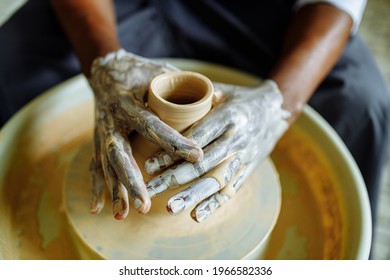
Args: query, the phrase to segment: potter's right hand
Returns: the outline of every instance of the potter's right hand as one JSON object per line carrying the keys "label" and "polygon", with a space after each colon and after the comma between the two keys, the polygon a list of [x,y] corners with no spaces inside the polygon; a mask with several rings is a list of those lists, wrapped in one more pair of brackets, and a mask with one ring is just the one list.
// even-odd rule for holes
{"label": "potter's right hand", "polygon": [[150,141],[158,145],[170,154],[179,156],[191,162],[196,162],[202,159],[203,153],[199,147],[176,131],[160,121],[157,116],[145,108],[144,99],[151,80],[156,76],[167,71],[177,70],[172,66],[163,63],[159,63],[119,50],[104,57],[96,59],[93,64],[89,81],[95,95],[95,126],[94,135],[95,149],[90,168],[93,182],[91,208],[91,213],[98,213],[104,205],[104,192],[106,185],[111,193],[113,208],[113,214],[116,219],[123,219],[127,216],[129,208],[129,195],[135,207],[141,214],[149,211],[151,202],[140,170],[132,155],[132,150],[128,140],[128,135],[135,130]]}
{"label": "potter's right hand", "polygon": [[288,127],[287,119],[290,117],[290,113],[282,108],[283,97],[276,83],[270,80],[265,80],[258,85],[251,87],[214,83],[215,91],[213,108],[207,115],[185,132],[185,136],[204,148],[204,159],[194,164],[187,162],[180,163],[172,168],[165,168],[177,161],[163,152],[153,157],[146,162],[146,169],[149,173],[164,170],[161,174],[155,177],[147,183],[149,193],[151,197],[156,196],[168,190],[190,183],[190,186],[182,190],[170,198],[167,203],[167,208],[171,214],[177,214],[192,208],[191,217],[198,222],[203,221],[224,204],[235,194],[260,161],[267,157]]}

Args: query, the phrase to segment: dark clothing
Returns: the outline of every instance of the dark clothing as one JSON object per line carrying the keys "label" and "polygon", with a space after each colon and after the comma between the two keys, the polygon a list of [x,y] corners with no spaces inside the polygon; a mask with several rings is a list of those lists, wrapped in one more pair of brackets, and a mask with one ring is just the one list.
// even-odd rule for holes
{"label": "dark clothing", "polygon": [[[181,1],[167,0],[163,1],[115,0],[118,23],[118,32],[122,45],[127,51],[146,57],[177,57],[198,59],[234,67],[262,77],[266,76],[274,64],[279,54],[283,34],[292,14],[293,0],[254,1],[245,5],[238,1]],[[363,175],[369,194],[373,211],[375,214],[377,195],[383,166],[386,155],[389,130],[390,94],[386,84],[371,54],[358,35],[351,38],[340,60],[312,97],[309,104],[327,120],[342,138],[354,157]],[[42,0],[31,0],[0,29],[0,83],[1,125],[22,106],[43,91],[81,72],[79,65],[47,2]]]}

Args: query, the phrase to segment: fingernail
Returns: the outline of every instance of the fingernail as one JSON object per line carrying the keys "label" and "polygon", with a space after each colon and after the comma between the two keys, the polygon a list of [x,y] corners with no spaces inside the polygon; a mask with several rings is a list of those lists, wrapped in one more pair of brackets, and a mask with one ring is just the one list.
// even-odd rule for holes
{"label": "fingernail", "polygon": [[95,205],[91,207],[90,212],[92,214],[96,214],[100,213],[101,209],[104,208],[100,205]]}
{"label": "fingernail", "polygon": [[136,198],[133,200],[134,206],[138,211],[140,209],[143,203],[141,199],[137,198]]}
{"label": "fingernail", "polygon": [[190,151],[190,153],[193,157],[194,158],[194,162],[197,162],[203,160],[204,154],[202,149],[200,148],[194,148],[194,149]]}
{"label": "fingernail", "polygon": [[104,202],[101,200],[95,197],[92,197],[90,205],[90,213],[93,214],[99,214],[102,209],[104,205]]}
{"label": "fingernail", "polygon": [[193,163],[203,160],[204,154],[202,149],[197,147],[195,148],[194,148],[189,151],[184,151],[180,150],[176,152],[178,155],[184,158],[187,158],[187,160]]}
{"label": "fingernail", "polygon": [[144,168],[147,173],[151,175],[159,169],[159,164],[157,158],[152,158],[148,160],[147,160],[144,165]]}
{"label": "fingernail", "polygon": [[170,213],[174,215],[179,213],[186,209],[186,203],[184,199],[182,198],[177,198],[175,199],[170,199],[167,204],[167,207],[166,207],[169,212]]}
{"label": "fingernail", "polygon": [[210,211],[209,211],[202,209],[203,210],[198,210],[192,211],[191,216],[192,217],[194,221],[199,222],[199,223],[202,222],[210,216]]}
{"label": "fingernail", "polygon": [[139,211],[137,212],[141,214],[145,214],[150,210],[151,204],[151,203],[150,199],[145,198],[145,200],[143,200],[139,197],[135,197],[133,200],[133,204],[135,209]]}
{"label": "fingernail", "polygon": [[122,200],[117,200],[113,202],[113,212],[115,219],[119,220],[123,220],[127,215],[128,211],[128,207],[126,206],[124,201]]}

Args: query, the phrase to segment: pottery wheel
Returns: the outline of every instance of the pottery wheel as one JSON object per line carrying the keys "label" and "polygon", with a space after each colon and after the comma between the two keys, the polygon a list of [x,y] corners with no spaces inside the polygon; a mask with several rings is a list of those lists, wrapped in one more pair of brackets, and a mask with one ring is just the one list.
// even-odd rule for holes
{"label": "pottery wheel", "polygon": [[64,197],[67,215],[74,235],[82,245],[81,250],[90,251],[104,259],[242,259],[261,258],[261,254],[266,246],[270,234],[275,225],[281,207],[281,190],[278,175],[271,161],[267,159],[259,165],[234,197],[205,221],[201,223],[194,222],[190,216],[190,210],[175,216],[170,215],[165,209],[166,201],[179,190],[172,190],[162,195],[152,199],[152,207],[150,212],[145,215],[138,214],[134,209],[130,209],[128,217],[122,221],[115,220],[112,215],[110,200],[107,196],[105,208],[97,215],[89,214],[90,183],[90,175],[88,169],[92,152],[92,140],[86,140],[79,148],[70,164],[64,185]]}

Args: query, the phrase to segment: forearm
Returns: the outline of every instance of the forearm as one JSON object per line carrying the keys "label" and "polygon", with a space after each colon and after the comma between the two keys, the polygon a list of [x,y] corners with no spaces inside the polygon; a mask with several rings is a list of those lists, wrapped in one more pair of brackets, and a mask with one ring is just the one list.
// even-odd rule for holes
{"label": "forearm", "polygon": [[58,19],[69,39],[80,61],[82,72],[88,77],[90,74],[90,67],[93,60],[97,57],[102,56],[110,52],[118,50],[120,46],[116,31],[115,13],[113,9],[112,0],[52,0],[51,2]]}
{"label": "forearm", "polygon": [[278,62],[268,77],[276,82],[284,96],[284,102],[283,107],[293,115],[289,120],[290,124],[298,117],[302,110],[304,105],[338,60],[348,40],[353,22],[350,16],[332,6],[325,4],[312,4],[304,7],[294,16],[286,33],[281,56]]}

